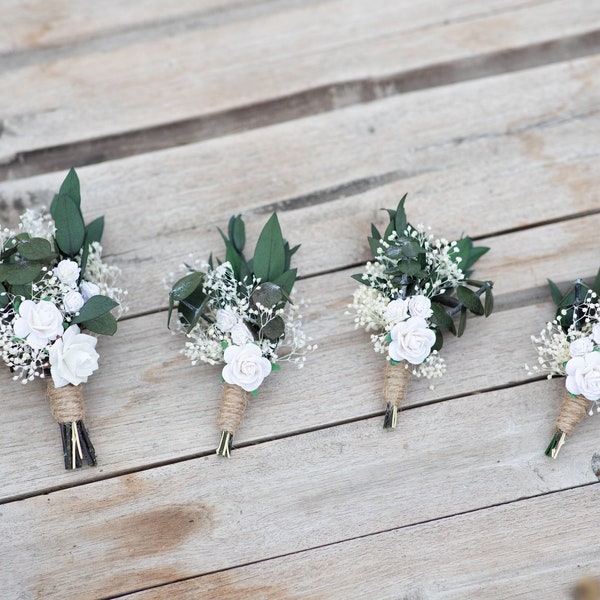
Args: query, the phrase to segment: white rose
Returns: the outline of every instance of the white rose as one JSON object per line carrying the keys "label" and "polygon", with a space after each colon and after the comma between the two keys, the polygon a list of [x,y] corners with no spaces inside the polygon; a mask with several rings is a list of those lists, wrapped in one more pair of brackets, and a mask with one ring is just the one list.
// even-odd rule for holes
{"label": "white rose", "polygon": [[13,329],[15,336],[22,339],[26,339],[27,343],[34,349],[42,349],[52,340],[63,334],[63,316],[59,310],[52,302],[43,300],[36,303],[31,300],[24,300],[19,307],[18,315],[13,324]]}
{"label": "white rose", "polygon": [[262,356],[262,352],[256,344],[251,343],[247,343],[241,346],[232,345],[227,348],[224,353],[224,359],[227,364],[223,368],[222,373],[223,379],[230,384],[237,385],[246,391],[251,392],[257,389],[261,384],[266,376],[270,374],[272,365],[269,360]]}
{"label": "white rose", "polygon": [[61,387],[69,384],[76,385],[87,382],[88,378],[98,367],[98,360],[99,356],[95,349],[97,338],[86,334],[81,334],[78,325],[71,325],[64,333],[63,337],[57,340],[49,349],[49,359],[51,367],[51,374],[55,387]]}
{"label": "white rose", "polygon": [[584,356],[584,355],[593,350],[593,345],[592,340],[588,337],[584,337],[575,340],[570,344],[569,348],[569,352],[572,357]]}
{"label": "white rose", "polygon": [[600,344],[600,323],[596,323],[593,327],[591,337],[592,335],[593,340],[596,344]]}
{"label": "white rose", "polygon": [[425,319],[429,318],[432,315],[431,302],[429,298],[423,295],[416,295],[408,298],[408,309],[412,317],[421,317]]}
{"label": "white rose", "polygon": [[78,292],[74,290],[67,292],[63,297],[63,304],[64,310],[68,313],[76,313],[83,307],[84,303],[84,297]]}
{"label": "white rose", "polygon": [[86,302],[92,297],[100,294],[100,289],[98,285],[94,283],[86,281],[82,281],[80,285],[80,291],[82,295],[85,302]]}
{"label": "white rose", "polygon": [[226,332],[230,331],[238,322],[239,319],[238,316],[232,308],[227,307],[222,309],[218,309],[216,313],[216,323],[221,331]]}
{"label": "white rose", "polygon": [[568,391],[575,395],[582,395],[590,401],[595,401],[600,400],[600,352],[589,352],[585,356],[573,358],[567,362],[566,367],[567,376],[565,385]]}
{"label": "white rose", "polygon": [[232,342],[237,345],[242,345],[248,342],[252,342],[254,339],[252,333],[247,326],[243,323],[239,322],[234,325],[230,331]]}
{"label": "white rose", "polygon": [[389,345],[388,352],[390,358],[395,361],[407,360],[410,364],[419,364],[423,362],[430,353],[431,349],[435,342],[436,337],[434,331],[428,328],[425,320],[420,317],[411,317],[406,321],[396,324],[390,333],[392,340]]}
{"label": "white rose", "polygon": [[75,287],[80,274],[80,267],[76,262],[68,259],[66,259],[59,262],[57,266],[53,269],[54,273],[63,284]]}
{"label": "white rose", "polygon": [[397,299],[389,302],[387,306],[385,311],[384,316],[387,322],[395,324],[404,320],[409,316],[408,309],[408,302],[403,299]]}

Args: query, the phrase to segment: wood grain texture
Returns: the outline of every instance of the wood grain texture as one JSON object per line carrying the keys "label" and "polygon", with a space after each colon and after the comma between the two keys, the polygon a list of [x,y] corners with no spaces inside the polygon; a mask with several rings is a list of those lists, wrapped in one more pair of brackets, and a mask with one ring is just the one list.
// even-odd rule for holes
{"label": "wood grain texture", "polygon": [[540,598],[571,598],[576,584],[586,576],[597,576],[600,571],[600,544],[593,528],[580,516],[585,513],[594,514],[597,503],[598,485],[533,499],[401,529],[203,577],[126,596],[125,600],[157,600],[172,597],[182,600],[251,600],[258,598],[265,600],[299,599],[322,600],[336,598],[351,600],[375,597],[379,600],[463,600],[467,598],[529,599]]}
{"label": "wood grain texture", "polygon": [[[507,6],[507,1],[482,4],[474,1],[458,3],[453,22],[440,21],[439,2],[415,3],[374,0],[365,12],[363,1],[339,0],[297,9],[213,29],[187,32],[103,51],[76,54],[14,69],[5,68],[0,76],[0,87],[14,91],[0,99],[4,133],[0,138],[0,159],[6,162],[19,153],[211,115],[206,123],[202,123],[196,139],[204,139],[214,122],[216,136],[232,132],[221,128],[216,117],[239,107],[256,105],[277,98],[289,98],[289,104],[294,104],[294,96],[308,90],[323,90],[313,98],[311,112],[320,112],[397,93],[403,87],[386,78],[441,63],[449,73],[454,62],[573,37],[594,33],[600,14],[597,4],[579,0],[559,0],[547,3],[512,2],[503,11],[495,5]],[[381,80],[379,86],[354,87],[351,82]],[[252,128],[251,113],[236,128]],[[479,78],[484,75],[477,60],[470,67]],[[293,110],[284,120],[307,114],[305,107],[295,114]],[[126,153],[145,151],[126,144]],[[88,162],[100,159],[97,151],[89,156]],[[492,59],[502,66],[503,54]],[[430,73],[432,85],[440,73]],[[445,0],[441,9],[455,3]],[[299,97],[297,105],[311,99]],[[23,157],[16,156],[15,170]],[[86,148],[78,148],[79,159]],[[522,59],[527,65],[527,51]]]}
{"label": "wood grain texture", "polygon": [[[213,455],[12,503],[1,507],[0,532],[13,552],[3,560],[2,587],[11,596],[55,598],[80,592],[85,580],[85,598],[112,595],[165,581],[199,574],[463,512],[597,481],[588,461],[596,449],[597,424],[591,419],[580,426],[558,463],[542,455],[555,407],[547,395],[558,392],[563,383],[542,381],[527,386],[515,394],[513,389],[472,396],[404,412],[398,430],[391,434],[383,431],[377,418],[239,449],[234,461]],[[37,567],[33,570],[21,559],[28,555]]]}
{"label": "wood grain texture", "polygon": [[[371,220],[382,224],[386,216],[378,209],[394,205],[404,192],[409,191],[409,216],[413,222],[430,224],[438,234],[453,238],[465,233],[480,237],[537,223],[598,210],[597,138],[600,128],[597,109],[600,86],[594,75],[600,63],[596,57],[510,76],[421,92],[241,135],[80,169],[86,219],[106,214],[105,248],[122,267],[129,287],[132,314],[165,306],[165,295],[160,281],[192,252],[202,259],[222,246],[215,227],[224,227],[231,213],[244,212],[250,237],[256,236],[269,211],[278,208],[286,236],[304,244],[296,259],[302,276],[355,264],[368,258],[366,238]],[[63,176],[64,172],[0,184],[0,212],[4,222],[11,222],[24,206],[47,205]],[[580,249],[566,242],[561,249],[575,258]],[[539,285],[548,274],[535,270],[532,286]],[[160,207],[170,205],[167,220]],[[536,252],[532,233],[529,252]],[[136,222],[136,235],[131,235],[131,222]],[[420,128],[423,121],[428,121],[427,131]],[[592,252],[588,243],[580,251]]]}

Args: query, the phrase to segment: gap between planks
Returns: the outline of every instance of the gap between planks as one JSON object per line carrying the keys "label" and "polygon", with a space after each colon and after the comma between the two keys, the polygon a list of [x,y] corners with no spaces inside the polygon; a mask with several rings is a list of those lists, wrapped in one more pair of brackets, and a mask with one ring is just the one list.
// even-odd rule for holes
{"label": "gap between planks", "polygon": [[139,130],[29,151],[17,152],[11,160],[0,166],[0,180],[17,179],[37,174],[98,163],[189,144],[324,113],[355,105],[368,103],[404,93],[509,73],[589,56],[600,52],[600,30],[543,42],[519,48],[504,50],[414,69],[386,77],[348,81],[319,87],[286,96],[212,114]]}

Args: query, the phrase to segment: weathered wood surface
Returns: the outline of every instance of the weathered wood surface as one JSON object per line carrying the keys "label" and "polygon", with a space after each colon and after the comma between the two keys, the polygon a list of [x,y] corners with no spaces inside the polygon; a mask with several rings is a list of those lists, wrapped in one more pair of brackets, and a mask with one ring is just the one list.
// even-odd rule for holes
{"label": "weathered wood surface", "polygon": [[[16,385],[1,371],[3,399],[0,464],[0,589],[5,598],[207,598],[564,598],[582,574],[600,575],[593,518],[600,460],[595,418],[584,421],[554,462],[543,456],[561,396],[562,382],[530,379],[522,365],[536,359],[529,340],[554,313],[545,286],[546,276],[564,284],[577,276],[592,277],[598,268],[599,188],[598,161],[600,36],[597,3],[523,0],[394,2],[351,0],[213,0],[173,3],[146,0],[129,8],[111,0],[101,5],[8,1],[3,8],[4,35],[0,40],[0,108],[0,157],[0,222],[12,225],[21,208],[48,204],[68,165],[92,163],[80,169],[86,218],[106,214],[105,254],[122,266],[132,308],[114,338],[100,340],[101,369],[85,388],[88,425],[99,455],[99,467],[66,473],[61,466],[59,432],[50,415],[41,384]],[[190,365],[179,353],[183,339],[166,331],[164,277],[192,252],[201,259],[222,245],[216,230],[233,213],[243,213],[251,240],[274,208],[290,241],[301,241],[299,295],[312,301],[303,311],[308,332],[319,346],[302,371],[289,368],[269,378],[248,410],[230,461],[214,456],[220,368]],[[356,283],[349,278],[368,257],[369,222],[384,223],[381,207],[392,206],[407,191],[410,221],[426,223],[446,238],[468,233],[493,249],[478,264],[477,275],[495,280],[497,309],[490,319],[472,319],[463,339],[446,338],[447,375],[431,390],[425,381],[413,380],[397,432],[381,431],[383,361],[345,311]]]}

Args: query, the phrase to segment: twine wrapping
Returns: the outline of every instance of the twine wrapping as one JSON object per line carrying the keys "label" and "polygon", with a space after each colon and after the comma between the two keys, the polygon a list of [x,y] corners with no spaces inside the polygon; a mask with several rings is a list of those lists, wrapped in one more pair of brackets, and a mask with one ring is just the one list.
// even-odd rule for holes
{"label": "twine wrapping", "polygon": [[241,424],[244,412],[248,402],[248,393],[239,386],[226,383],[224,385],[217,421],[218,425],[221,430],[229,433],[234,436]]}
{"label": "twine wrapping", "polygon": [[590,408],[591,402],[582,396],[572,396],[565,389],[565,395],[560,407],[555,423],[556,428],[568,435],[571,435],[575,428],[586,416]]}
{"label": "twine wrapping", "polygon": [[84,420],[84,408],[82,390],[82,385],[74,386],[70,384],[60,387],[55,387],[52,378],[48,376],[47,381],[47,394],[50,401],[50,407],[53,418],[59,423],[68,423],[80,421]]}
{"label": "twine wrapping", "polygon": [[389,362],[386,363],[384,390],[383,395],[385,403],[393,406],[399,408],[405,399],[407,394],[408,383],[411,375],[410,369],[405,368],[404,363],[393,365]]}

